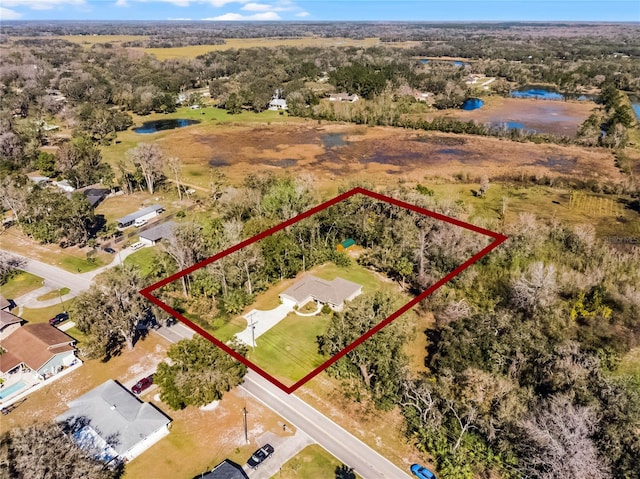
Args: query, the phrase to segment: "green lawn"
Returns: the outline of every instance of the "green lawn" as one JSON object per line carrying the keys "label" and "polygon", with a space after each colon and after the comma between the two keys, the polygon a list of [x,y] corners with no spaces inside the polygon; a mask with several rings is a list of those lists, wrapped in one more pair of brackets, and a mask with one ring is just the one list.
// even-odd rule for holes
{"label": "green lawn", "polygon": [[29,292],[42,287],[43,282],[42,278],[24,271],[20,271],[14,275],[5,283],[0,286],[0,292],[6,299],[14,299]]}
{"label": "green lawn", "polygon": [[125,258],[123,263],[130,265],[134,265],[139,267],[143,276],[149,275],[153,269],[154,265],[157,260],[157,252],[156,248],[150,247],[146,247],[135,252]]}
{"label": "green lawn", "polygon": [[64,301],[64,309],[62,304],[58,302],[51,306],[44,308],[33,309],[24,307],[22,317],[23,318],[31,323],[35,323],[46,322],[57,314],[69,309],[71,304],[73,300]]}
{"label": "green lawn", "polygon": [[328,359],[319,354],[316,338],[325,332],[329,324],[329,316],[320,314],[314,317],[302,317],[291,312],[287,317],[257,339],[257,347],[249,353],[249,359],[259,366],[277,377],[296,382]]}
{"label": "green lawn", "polygon": [[[340,462],[319,445],[310,445],[288,461],[282,466],[279,472],[272,477],[272,479],[296,479],[300,478],[309,479],[332,479],[336,477],[336,469],[342,466]],[[355,477],[360,478],[357,474]]]}
{"label": "green lawn", "polygon": [[60,289],[53,290],[40,296],[36,299],[40,301],[44,301],[52,299],[58,298],[67,294],[71,291],[68,287],[64,287]]}
{"label": "green lawn", "polygon": [[104,261],[100,257],[96,257],[93,261],[72,256],[66,255],[59,264],[61,268],[73,273],[83,273],[91,271],[105,265]]}

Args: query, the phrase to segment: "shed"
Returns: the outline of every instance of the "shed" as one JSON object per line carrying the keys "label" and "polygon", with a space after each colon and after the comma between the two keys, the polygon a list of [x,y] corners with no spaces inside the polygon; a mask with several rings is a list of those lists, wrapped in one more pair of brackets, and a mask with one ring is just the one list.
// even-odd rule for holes
{"label": "shed", "polygon": [[347,249],[352,246],[355,245],[355,240],[351,238],[348,238],[341,243],[337,245],[337,249],[338,251],[342,251]]}

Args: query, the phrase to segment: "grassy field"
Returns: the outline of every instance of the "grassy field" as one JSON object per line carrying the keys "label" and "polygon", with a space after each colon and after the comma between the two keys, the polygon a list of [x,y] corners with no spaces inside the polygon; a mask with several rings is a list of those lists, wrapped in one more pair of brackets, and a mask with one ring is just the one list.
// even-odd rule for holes
{"label": "grassy field", "polygon": [[21,271],[14,275],[5,283],[0,286],[0,292],[6,299],[14,299],[30,292],[43,286],[43,279],[40,277],[24,271]]}
{"label": "grassy field", "polygon": [[[309,479],[327,479],[336,477],[336,471],[342,464],[334,457],[318,445],[312,445],[307,447],[284,464],[278,473],[271,477],[274,479],[296,479],[300,478]],[[355,478],[361,478],[357,474]]]}
{"label": "grassy field", "polygon": [[452,202],[461,201],[472,206],[471,218],[489,218],[500,219],[503,207],[503,198],[506,206],[504,221],[509,224],[517,221],[520,213],[534,213],[538,218],[559,220],[570,225],[585,224],[592,224],[600,236],[623,236],[640,234],[640,224],[637,213],[626,207],[621,197],[542,186],[529,186],[525,187],[502,184],[491,184],[484,198],[475,196],[473,192],[478,189],[479,184],[431,184],[428,180],[422,183],[434,191],[435,197]]}
{"label": "grassy field", "polygon": [[631,375],[640,380],[640,347],[637,347],[630,350],[622,359],[616,371],[616,374],[624,375],[625,374]]}

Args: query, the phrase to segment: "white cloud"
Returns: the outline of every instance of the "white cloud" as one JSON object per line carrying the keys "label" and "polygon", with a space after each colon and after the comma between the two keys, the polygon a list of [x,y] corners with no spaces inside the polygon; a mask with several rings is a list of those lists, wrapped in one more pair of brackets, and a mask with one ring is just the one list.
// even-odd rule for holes
{"label": "white cloud", "polygon": [[22,14],[19,13],[9,9],[8,8],[0,7],[0,20],[13,20],[18,19],[22,17]]}
{"label": "white cloud", "polygon": [[239,13],[228,13],[218,16],[214,17],[204,18],[201,20],[214,21],[271,21],[280,20],[281,18],[277,13],[273,12],[266,12],[262,13],[258,13],[251,15],[243,15]]}
{"label": "white cloud", "polygon": [[244,4],[248,2],[250,0],[208,0],[208,4],[209,3],[215,7],[221,7],[227,4],[232,3],[237,3]]}
{"label": "white cloud", "polygon": [[84,0],[3,0],[3,6],[8,7],[27,7],[36,10],[46,10],[58,7],[72,5],[78,6],[86,4]]}
{"label": "white cloud", "polygon": [[117,0],[115,4],[115,6],[122,7],[128,7],[129,5],[127,1],[128,0]]}
{"label": "white cloud", "polygon": [[268,4],[254,3],[247,3],[241,8],[242,10],[260,12],[269,11],[273,9],[273,6]]}
{"label": "white cloud", "polygon": [[302,11],[295,14],[296,17],[306,17],[310,15],[310,13],[306,11]]}

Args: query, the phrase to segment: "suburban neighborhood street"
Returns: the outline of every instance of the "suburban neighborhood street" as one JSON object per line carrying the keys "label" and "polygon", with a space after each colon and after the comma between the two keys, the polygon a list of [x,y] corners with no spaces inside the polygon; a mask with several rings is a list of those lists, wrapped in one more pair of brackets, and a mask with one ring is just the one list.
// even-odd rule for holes
{"label": "suburban neighborhood street", "polygon": [[241,387],[246,391],[306,434],[344,464],[354,469],[354,471],[365,479],[377,479],[381,478],[398,479],[411,477],[408,473],[399,468],[327,417],[294,395],[286,393],[254,372],[249,370]]}
{"label": "suburban neighborhood street", "polygon": [[44,280],[43,287],[33,291],[19,298],[8,298],[14,300],[20,307],[40,308],[50,306],[59,302],[60,298],[56,298],[44,301],[38,301],[36,298],[50,291],[66,287],[70,289],[70,292],[62,296],[62,300],[68,300],[89,289],[94,278],[99,274],[108,269],[117,265],[135,251],[128,248],[116,255],[110,264],[101,267],[89,272],[78,274],[69,272],[61,268],[8,251],[1,250],[12,256],[22,259],[25,263],[20,269],[40,277]]}

